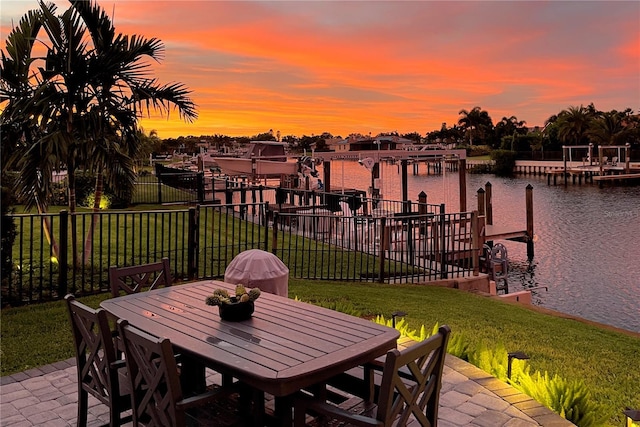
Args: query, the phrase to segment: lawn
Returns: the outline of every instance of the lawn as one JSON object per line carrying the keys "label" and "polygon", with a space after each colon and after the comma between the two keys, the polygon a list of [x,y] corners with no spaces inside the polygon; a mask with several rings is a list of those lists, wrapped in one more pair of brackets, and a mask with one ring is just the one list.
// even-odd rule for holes
{"label": "lawn", "polygon": [[[294,280],[290,279],[289,296],[322,305],[351,306],[364,315],[383,315],[388,318],[395,309],[407,312],[406,319],[411,327],[419,329],[422,324],[430,330],[435,323],[450,325],[454,334],[461,334],[471,347],[482,343],[491,348],[501,343],[509,351],[522,350],[532,357],[529,362],[531,370],[556,374],[568,380],[582,380],[591,392],[592,399],[601,404],[609,419],[609,426],[622,426],[622,411],[627,407],[640,409],[640,335],[618,331],[560,316],[556,316],[486,297],[447,288],[415,285],[392,285]],[[0,348],[2,376],[72,357],[71,336],[64,301],[2,310],[1,328],[2,338]],[[80,298],[83,303],[96,307],[109,294]]]}

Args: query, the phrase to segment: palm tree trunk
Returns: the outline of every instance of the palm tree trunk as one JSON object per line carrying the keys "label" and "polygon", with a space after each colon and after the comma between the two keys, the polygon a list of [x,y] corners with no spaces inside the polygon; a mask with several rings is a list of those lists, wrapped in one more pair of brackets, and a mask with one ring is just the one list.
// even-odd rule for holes
{"label": "palm tree trunk", "polygon": [[99,215],[97,214],[100,210],[100,205],[104,187],[104,176],[101,171],[97,173],[94,197],[94,202],[92,218],[88,229],[84,247],[84,256],[83,258],[84,262],[87,262],[91,256],[91,251],[93,239],[94,230],[96,227],[98,221]]}
{"label": "palm tree trunk", "polygon": [[78,259],[77,236],[77,228],[76,207],[77,209],[76,200],[76,195],[75,174],[74,172],[75,164],[71,161],[68,166],[68,199],[70,215],[71,227],[72,264],[73,271],[77,271],[78,265],[79,264]]}
{"label": "palm tree trunk", "polygon": [[[52,249],[53,256],[57,259],[59,258],[59,248],[54,236],[53,235],[50,228],[51,226],[49,220],[46,216],[42,216],[42,222],[45,236],[48,242]],[[44,214],[47,213],[39,199],[36,199],[36,203],[37,209],[39,214]]]}

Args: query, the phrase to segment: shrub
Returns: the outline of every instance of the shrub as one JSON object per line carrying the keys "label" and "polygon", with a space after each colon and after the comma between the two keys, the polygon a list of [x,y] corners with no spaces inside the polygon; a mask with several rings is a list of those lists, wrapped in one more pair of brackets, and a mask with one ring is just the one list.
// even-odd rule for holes
{"label": "shrub", "polygon": [[516,153],[508,150],[495,150],[491,152],[491,158],[494,162],[493,172],[498,176],[508,177],[513,176],[516,158]]}
{"label": "shrub", "polygon": [[468,172],[470,173],[481,174],[485,174],[492,173],[493,171],[493,165],[489,163],[484,163],[486,164],[478,164],[473,166]]}
{"label": "shrub", "polygon": [[[546,371],[543,375],[538,372],[531,374],[526,361],[512,364],[511,378],[507,378],[508,362],[507,352],[503,344],[498,343],[495,348],[491,349],[482,344],[478,348],[471,350],[464,342],[462,335],[452,333],[447,350],[451,354],[465,360],[497,378],[508,383],[579,427],[593,427],[602,425],[606,420],[603,412],[597,404],[593,403],[589,391],[582,380],[569,381],[556,376],[551,379]],[[420,342],[437,331],[439,324],[435,325],[431,333],[427,334],[423,324],[419,333],[410,328],[403,318],[395,323],[402,336],[406,336]],[[392,327],[392,320],[387,320],[382,316],[377,316],[374,322]]]}
{"label": "shrub", "polygon": [[[103,194],[100,199],[100,204],[99,208],[102,209],[109,209],[111,206],[111,196],[103,193]],[[95,199],[95,192],[93,192],[88,195],[84,201],[84,206],[89,208],[93,208],[94,207]]]}
{"label": "shrub", "polygon": [[538,372],[532,375],[522,375],[518,377],[518,383],[514,386],[568,420],[580,427],[590,427],[601,426],[605,421],[601,410],[591,399],[590,393],[582,380],[569,381],[557,376],[550,378],[546,371],[543,376]]}
{"label": "shrub", "polygon": [[491,153],[491,147],[487,145],[458,145],[454,148],[459,149],[465,149],[466,151],[467,157],[472,157],[483,156],[487,155]]}

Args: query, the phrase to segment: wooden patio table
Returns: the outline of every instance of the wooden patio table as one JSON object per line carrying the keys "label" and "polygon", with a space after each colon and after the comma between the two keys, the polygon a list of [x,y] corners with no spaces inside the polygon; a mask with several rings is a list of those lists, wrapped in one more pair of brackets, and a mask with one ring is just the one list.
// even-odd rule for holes
{"label": "wooden patio table", "polygon": [[264,292],[255,303],[255,312],[249,320],[234,322],[220,320],[217,307],[206,306],[205,298],[218,288],[234,291],[235,285],[213,280],[207,280],[134,294],[103,301],[100,305],[115,317],[126,320],[132,325],[158,337],[168,337],[179,353],[185,353],[216,371],[231,375],[256,389],[273,395],[276,399],[276,413],[282,425],[291,425],[290,396],[302,389],[313,388],[335,375],[383,355],[396,346],[399,331],[361,318]]}

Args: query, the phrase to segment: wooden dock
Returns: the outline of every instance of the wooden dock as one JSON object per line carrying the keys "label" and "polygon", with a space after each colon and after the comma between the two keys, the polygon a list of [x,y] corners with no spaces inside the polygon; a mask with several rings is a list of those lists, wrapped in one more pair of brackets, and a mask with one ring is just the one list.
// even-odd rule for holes
{"label": "wooden dock", "polygon": [[630,173],[626,174],[607,175],[599,176],[594,176],[592,180],[598,182],[599,186],[603,187],[604,182],[617,182],[624,183],[637,180],[640,181],[640,173]]}
{"label": "wooden dock", "polygon": [[527,232],[526,228],[522,229],[510,229],[503,225],[485,225],[484,241],[504,240],[508,240],[520,242],[528,242],[530,238]]}

